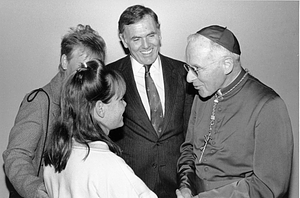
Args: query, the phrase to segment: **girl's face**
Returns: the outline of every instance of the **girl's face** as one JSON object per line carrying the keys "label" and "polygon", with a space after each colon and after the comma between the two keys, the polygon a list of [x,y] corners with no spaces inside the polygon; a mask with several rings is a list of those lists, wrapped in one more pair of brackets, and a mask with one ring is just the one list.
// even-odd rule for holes
{"label": "girl's face", "polygon": [[99,115],[98,121],[100,126],[105,133],[107,135],[108,135],[110,130],[123,126],[123,114],[125,110],[126,104],[126,103],[123,98],[118,98],[117,100],[117,96],[114,96],[108,104],[103,103],[100,101],[97,102],[96,107],[100,111],[98,115]]}

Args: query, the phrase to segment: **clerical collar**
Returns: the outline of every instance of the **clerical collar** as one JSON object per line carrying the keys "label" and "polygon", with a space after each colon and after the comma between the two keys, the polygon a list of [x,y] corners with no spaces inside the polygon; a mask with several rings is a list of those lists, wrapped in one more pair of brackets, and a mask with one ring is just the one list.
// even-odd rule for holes
{"label": "clerical collar", "polygon": [[219,89],[216,94],[218,96],[216,97],[221,97],[221,98],[233,91],[244,79],[247,75],[248,74],[248,70],[246,68],[244,71],[243,67],[240,72],[234,81],[231,83],[226,87],[222,89]]}

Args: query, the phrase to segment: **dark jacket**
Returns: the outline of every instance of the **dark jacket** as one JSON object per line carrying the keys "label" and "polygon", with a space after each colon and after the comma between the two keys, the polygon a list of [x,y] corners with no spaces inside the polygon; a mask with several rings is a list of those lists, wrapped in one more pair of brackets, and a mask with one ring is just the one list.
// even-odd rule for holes
{"label": "dark jacket", "polygon": [[149,119],[139,95],[134,79],[130,57],[129,55],[107,66],[118,71],[122,74],[126,82],[127,90],[124,98],[127,103],[126,109],[124,115],[124,126],[111,132],[110,136],[120,146],[123,151],[122,156],[129,165],[140,178],[145,182],[147,186],[157,194],[159,198],[169,197],[168,198],[176,197],[175,191],[178,187],[176,173],[176,164],[180,153],[179,149],[184,140],[188,122],[193,96],[192,94],[188,94],[188,84],[186,81],[186,72],[183,65],[185,63],[160,55],[161,62],[163,73],[165,92],[165,110],[163,130],[160,136],[157,135]]}
{"label": "dark jacket", "polygon": [[[196,95],[191,113],[186,139],[181,148],[182,154],[178,161],[178,168],[181,188],[187,187],[193,190],[193,194],[202,197],[213,198],[217,197],[246,198],[252,197],[277,198],[282,197],[287,192],[292,168],[293,150],[293,136],[291,124],[287,109],[284,102],[275,91],[261,82],[251,75],[242,70],[239,76],[228,86],[221,90],[222,93],[229,93],[221,95],[217,93],[218,99],[214,96],[205,101]],[[210,139],[205,148],[202,160],[199,163],[204,143],[204,138],[208,133],[210,125],[212,129]],[[214,108],[214,114],[215,122],[210,120]]]}

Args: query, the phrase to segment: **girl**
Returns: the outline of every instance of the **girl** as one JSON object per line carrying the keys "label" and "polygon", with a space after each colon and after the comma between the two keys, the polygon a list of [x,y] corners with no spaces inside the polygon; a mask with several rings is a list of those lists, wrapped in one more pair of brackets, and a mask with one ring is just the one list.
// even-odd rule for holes
{"label": "girl", "polygon": [[107,198],[112,197],[125,198],[146,197],[153,198],[157,197],[133,172],[123,159],[119,157],[121,152],[119,147],[111,141],[108,135],[111,130],[123,126],[123,119],[122,115],[125,109],[126,103],[123,99],[126,90],[126,86],[124,80],[118,73],[103,66],[103,63],[99,60],[91,60],[81,65],[81,67],[67,79],[62,90],[61,103],[61,114],[56,124],[45,154],[45,160],[44,178],[47,191],[51,198],[96,198],[100,197]]}

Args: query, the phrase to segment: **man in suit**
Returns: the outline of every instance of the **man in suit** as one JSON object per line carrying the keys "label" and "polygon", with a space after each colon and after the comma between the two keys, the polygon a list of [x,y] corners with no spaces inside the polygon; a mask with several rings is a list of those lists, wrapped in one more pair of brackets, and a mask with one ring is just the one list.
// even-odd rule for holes
{"label": "man in suit", "polygon": [[[116,131],[111,131],[111,138],[118,143],[123,151],[122,155],[125,160],[132,168],[137,175],[157,194],[159,198],[172,197],[176,197],[175,191],[177,187],[176,169],[176,165],[179,154],[179,149],[184,140],[186,130],[193,98],[193,94],[189,92],[188,85],[185,80],[186,72],[183,66],[183,62],[169,58],[160,54],[161,39],[160,26],[157,15],[149,8],[139,5],[134,5],[126,9],[121,15],[119,21],[119,36],[125,48],[129,50],[130,54],[108,65],[108,67],[118,70],[123,76],[127,85],[127,91],[124,97],[127,105],[124,115],[124,126]],[[145,66],[151,66],[149,71],[157,90],[159,97],[162,108],[161,123],[155,126],[151,117],[153,112],[149,104],[148,98],[158,94],[151,93],[147,96],[145,77]]]}

